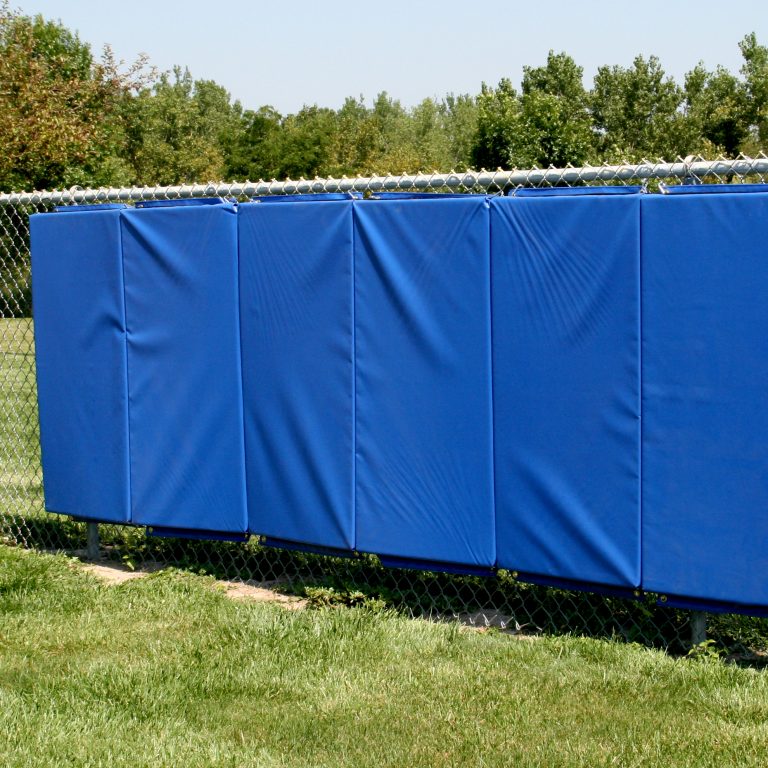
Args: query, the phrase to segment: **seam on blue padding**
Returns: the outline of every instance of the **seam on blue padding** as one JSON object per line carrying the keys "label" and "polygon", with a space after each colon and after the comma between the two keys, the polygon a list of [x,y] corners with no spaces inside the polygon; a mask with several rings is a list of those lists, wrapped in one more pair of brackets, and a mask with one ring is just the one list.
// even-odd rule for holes
{"label": "seam on blue padding", "polygon": [[234,214],[236,218],[235,230],[236,238],[236,259],[235,294],[234,298],[237,317],[236,328],[238,352],[237,364],[239,369],[240,399],[238,404],[240,408],[241,435],[241,451],[243,463],[242,489],[242,495],[244,506],[244,530],[248,531],[249,523],[248,487],[247,478],[247,459],[245,443],[246,426],[245,421],[245,389],[243,367],[242,324],[241,299],[241,270],[240,247],[240,216],[238,208],[234,208]]}
{"label": "seam on blue padding", "polygon": [[352,233],[351,261],[350,265],[351,273],[351,296],[352,306],[351,319],[352,327],[351,350],[352,402],[352,494],[351,498],[352,520],[352,533],[351,538],[353,550],[357,548],[357,389],[356,385],[357,379],[357,347],[356,324],[356,250],[357,246],[356,229],[356,204],[353,200],[350,221]]}
{"label": "seam on blue padding", "polygon": [[497,533],[496,486],[496,456],[495,433],[495,417],[496,409],[494,383],[494,342],[493,319],[493,254],[492,250],[493,236],[493,219],[490,202],[486,196],[486,205],[488,212],[488,315],[489,344],[488,355],[490,384],[490,449],[491,471],[491,491],[493,550],[492,561],[497,567]]}
{"label": "seam on blue padding", "polygon": [[641,198],[638,202],[638,330],[638,410],[639,417],[638,436],[638,512],[639,524],[638,533],[639,551],[638,578],[639,584],[643,585],[643,444],[644,430],[643,407],[644,362],[643,347],[644,338],[643,333],[643,238],[642,219],[643,203]]}
{"label": "seam on blue padding", "polygon": [[128,454],[127,480],[128,500],[128,519],[132,522],[133,518],[132,495],[132,461],[131,438],[130,399],[130,389],[128,355],[128,329],[126,288],[125,267],[123,245],[123,216],[121,212],[118,224],[118,238],[122,279],[123,311],[123,330],[125,371],[126,421],[126,442]]}

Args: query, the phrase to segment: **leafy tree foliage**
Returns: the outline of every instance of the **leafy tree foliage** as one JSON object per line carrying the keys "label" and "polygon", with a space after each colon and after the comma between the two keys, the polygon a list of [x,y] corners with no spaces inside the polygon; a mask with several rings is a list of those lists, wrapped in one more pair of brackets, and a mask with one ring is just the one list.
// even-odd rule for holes
{"label": "leafy tree foliage", "polygon": [[225,177],[243,179],[270,179],[278,177],[281,154],[280,140],[282,116],[270,106],[264,106],[255,111],[247,110],[239,117],[238,124],[230,135],[226,136],[224,146],[226,165]]}
{"label": "leafy tree foliage", "polygon": [[689,152],[691,138],[686,131],[688,124],[682,111],[683,91],[672,79],[666,76],[658,59],[652,55],[648,60],[638,55],[631,68],[600,66],[594,82],[591,103],[594,124],[598,134],[597,148],[599,155],[619,155],[630,159],[675,157]]}
{"label": "leafy tree foliage", "polygon": [[123,179],[124,163],[118,157],[121,151],[122,135],[121,119],[123,103],[139,85],[143,61],[139,61],[127,73],[122,73],[108,49],[99,62],[94,60],[89,46],[57,22],[47,21],[40,16],[28,17],[11,11],[5,2],[0,8],[0,188],[6,189],[23,186],[39,188],[77,184],[98,184],[106,181],[105,170],[110,177]]}
{"label": "leafy tree foliage", "polygon": [[521,125],[521,107],[518,95],[509,78],[503,78],[495,89],[483,83],[478,100],[478,125],[471,156],[473,165],[479,168],[492,169],[509,166],[513,151]]}
{"label": "leafy tree foliage", "polygon": [[741,70],[744,80],[743,87],[744,95],[744,114],[754,141],[759,147],[764,149],[768,144],[768,48],[758,44],[755,33],[746,36],[740,44],[740,49],[745,62]]}
{"label": "leafy tree foliage", "polygon": [[518,133],[517,144],[512,161],[517,165],[555,166],[576,165],[582,164],[589,156],[592,148],[593,133],[588,107],[588,96],[583,84],[583,71],[570,56],[564,53],[556,54],[550,50],[546,65],[538,68],[524,67],[521,103],[522,131]]}
{"label": "leafy tree foliage", "polygon": [[313,104],[284,116],[268,105],[246,110],[217,82],[196,79],[180,68],[156,76],[141,59],[126,69],[116,62],[108,48],[97,61],[88,45],[60,23],[10,10],[7,0],[0,2],[0,189],[82,185],[167,184],[235,178],[264,179],[463,170],[469,167],[527,167],[665,158],[697,154],[734,156],[768,149],[768,49],[751,33],[739,43],[744,63],[738,74],[719,67],[710,72],[700,63],[679,84],[665,73],[658,58],[637,56],[630,67],[600,66],[591,87],[585,86],[582,69],[567,53],[551,51],[542,66],[525,66],[519,88],[505,77],[494,87],[483,83],[479,94],[449,94],[442,98],[427,98],[409,109],[384,91],[367,104],[363,97],[348,98],[337,110]]}
{"label": "leafy tree foliage", "polygon": [[233,106],[226,90],[212,81],[200,80],[194,81],[188,70],[175,68],[172,76],[163,73],[152,88],[144,89],[131,103],[129,126],[130,137],[129,146],[130,160],[136,178],[145,184],[176,183],[187,183],[223,178],[225,168],[224,139],[233,131],[239,129],[239,106]]}
{"label": "leafy tree foliage", "polygon": [[713,72],[709,72],[700,64],[686,75],[684,88],[685,100],[685,113],[691,123],[691,131],[700,138],[700,151],[706,154],[722,154],[733,158],[743,149],[750,135],[749,117],[747,113],[748,101],[744,87],[737,77],[720,66]]}

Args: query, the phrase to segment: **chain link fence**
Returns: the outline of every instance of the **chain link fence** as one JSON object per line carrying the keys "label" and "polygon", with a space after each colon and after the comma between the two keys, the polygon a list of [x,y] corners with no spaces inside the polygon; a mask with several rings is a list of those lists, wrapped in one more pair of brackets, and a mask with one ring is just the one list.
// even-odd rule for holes
{"label": "chain link fence", "polygon": [[[518,187],[644,184],[652,192],[666,184],[693,183],[768,183],[768,156],[710,161],[691,157],[673,163],[655,162],[627,165],[350,178],[197,184],[180,186],[9,193],[0,195],[0,534],[6,544],[86,556],[88,540],[87,524],[44,511],[35,379],[34,332],[31,311],[28,217],[33,213],[51,210],[54,205],[216,196],[244,198],[257,195],[355,191],[365,194],[383,191],[407,191],[503,193]],[[451,620],[518,633],[567,633],[637,642],[683,654],[703,638],[704,615],[668,608],[657,595],[639,595],[633,600],[519,583],[513,573],[499,571],[493,579],[382,567],[375,556],[332,557],[264,547],[257,536],[244,543],[154,538],[139,527],[100,525],[100,556],[134,568],[160,563],[187,568],[224,578],[247,581],[278,591],[303,596],[311,605],[362,604],[388,606],[415,616]],[[733,661],[758,665],[768,654],[768,620],[731,614],[706,616],[709,640]]]}

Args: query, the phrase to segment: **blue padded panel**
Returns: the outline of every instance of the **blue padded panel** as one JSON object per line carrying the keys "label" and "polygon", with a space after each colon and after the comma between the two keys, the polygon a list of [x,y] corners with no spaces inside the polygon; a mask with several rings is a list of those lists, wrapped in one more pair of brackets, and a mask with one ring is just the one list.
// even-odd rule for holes
{"label": "blue padded panel", "polygon": [[353,487],[353,374],[352,199],[292,201],[287,197],[282,204],[253,203],[239,207],[241,315],[249,523],[249,530],[270,537],[324,547],[348,549],[354,548]]}
{"label": "blue padded panel", "polygon": [[254,201],[264,203],[286,203],[305,202],[338,201],[360,199],[362,195],[356,192],[338,192],[336,193],[314,193],[273,195],[255,196],[251,198]]}
{"label": "blue padded panel", "polygon": [[768,442],[768,304],[765,299],[768,282],[768,193],[735,193],[697,187],[666,196],[647,196],[642,205],[643,233],[643,586],[649,590],[692,598],[748,604],[768,605]]}
{"label": "blue padded panel", "polygon": [[432,199],[396,199],[355,202],[355,260],[357,549],[401,558],[489,566],[495,558],[492,468],[492,427],[490,373],[489,205],[485,197],[459,198],[436,196]]}
{"label": "blue padded panel", "polygon": [[45,502],[48,510],[96,520],[123,522],[130,521],[125,325],[122,266],[120,241],[119,206],[105,206],[96,211],[72,207],[67,212],[33,215],[30,219],[32,254],[33,294],[38,393]]}
{"label": "blue padded panel", "polygon": [[643,191],[641,186],[622,185],[620,186],[594,186],[572,187],[568,188],[560,187],[525,188],[511,190],[507,196],[520,197],[549,197],[554,196],[558,197],[599,196],[617,196],[634,195]]}
{"label": "blue padded panel", "polygon": [[125,211],[122,218],[127,321],[132,505],[134,523],[172,528],[234,532],[246,531],[245,488],[238,299],[237,222],[234,205],[223,203],[193,205],[189,202],[178,206],[157,206]]}
{"label": "blue padded panel", "polygon": [[567,190],[550,190],[543,194],[494,199],[491,204],[494,422],[498,564],[502,567],[559,579],[633,588],[640,583],[640,533],[639,230],[639,195],[572,194]]}

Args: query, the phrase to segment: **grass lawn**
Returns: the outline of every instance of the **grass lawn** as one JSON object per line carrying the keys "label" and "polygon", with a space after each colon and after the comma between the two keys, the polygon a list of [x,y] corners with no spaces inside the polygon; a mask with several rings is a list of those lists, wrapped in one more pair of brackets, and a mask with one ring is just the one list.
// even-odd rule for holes
{"label": "grass lawn", "polygon": [[0,527],[15,537],[29,540],[29,530],[24,521],[49,517],[43,512],[39,446],[37,420],[38,420],[34,368],[34,343],[32,319],[0,319]]}
{"label": "grass lawn", "polygon": [[273,604],[233,602],[216,590],[210,578],[168,571],[113,587],[102,586],[63,558],[0,546],[0,763],[4,766],[384,766],[764,766],[768,760],[768,676],[711,660],[676,659],[644,647],[568,637],[521,638],[425,622],[363,608],[287,609]]}

